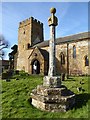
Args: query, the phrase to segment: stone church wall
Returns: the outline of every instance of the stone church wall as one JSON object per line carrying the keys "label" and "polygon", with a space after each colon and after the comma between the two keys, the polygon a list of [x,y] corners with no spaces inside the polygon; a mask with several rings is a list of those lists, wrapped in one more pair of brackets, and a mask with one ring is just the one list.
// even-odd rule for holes
{"label": "stone church wall", "polygon": [[[69,65],[68,71],[70,75],[86,75],[90,73],[89,71],[90,67],[90,63],[89,66],[85,66],[85,58],[86,54],[88,56],[89,49],[88,46],[89,42],[88,44],[88,39],[84,39],[86,40],[77,40],[76,42],[72,42],[68,43],[68,54],[67,51],[67,43],[64,43],[56,45],[56,66],[57,74],[63,73],[67,73],[67,68]],[[64,53],[65,57],[65,64],[61,65],[60,53]],[[73,58],[73,46],[77,47],[76,48],[76,58]],[[41,48],[44,49],[48,51],[49,53],[49,48],[48,46],[46,47]],[[89,56],[89,60],[90,62],[90,58]],[[68,62],[67,60],[68,57]]]}
{"label": "stone church wall", "polygon": [[28,72],[28,58],[31,53],[33,49],[29,50],[24,51],[18,55],[18,57],[17,62],[18,60],[17,65],[17,69],[20,70],[25,70],[23,71]]}
{"label": "stone church wall", "polygon": [[[84,41],[80,41],[73,43],[69,44],[69,73],[70,75],[75,74],[80,75],[84,75],[88,74],[88,70],[89,66],[85,66],[85,56],[88,55],[88,40],[82,40]],[[76,48],[76,58],[73,58],[73,46],[77,47]]]}
{"label": "stone church wall", "polygon": [[[58,44],[60,45],[56,45],[56,66],[57,74],[66,73],[67,69],[66,70],[67,66],[67,44]],[[60,55],[62,52],[65,56],[65,64],[60,65],[62,64],[61,63]]]}

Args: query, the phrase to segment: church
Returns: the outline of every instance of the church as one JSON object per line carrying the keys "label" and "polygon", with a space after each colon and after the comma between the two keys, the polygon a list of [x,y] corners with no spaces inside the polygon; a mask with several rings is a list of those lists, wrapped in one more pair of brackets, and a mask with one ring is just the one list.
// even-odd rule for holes
{"label": "church", "polygon": [[[22,70],[30,74],[37,74],[46,75],[48,74],[49,64],[49,40],[45,41],[44,42],[43,27],[43,23],[37,20],[32,17],[29,18],[19,23],[18,34],[18,46],[16,45],[13,46],[12,49],[13,50],[10,54],[9,52],[10,66],[11,69]],[[60,75],[62,73],[69,75],[90,75],[90,58],[89,53],[90,49],[89,47],[90,43],[90,39],[89,32],[82,32],[84,33],[80,33],[68,36],[62,37],[56,39],[56,59],[56,71],[57,75]]]}

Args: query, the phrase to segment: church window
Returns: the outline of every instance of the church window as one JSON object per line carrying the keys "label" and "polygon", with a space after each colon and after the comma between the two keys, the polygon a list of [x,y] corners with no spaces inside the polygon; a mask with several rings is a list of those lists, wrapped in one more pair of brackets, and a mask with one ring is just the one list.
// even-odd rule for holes
{"label": "church window", "polygon": [[74,44],[73,49],[73,58],[76,58],[76,46]]}
{"label": "church window", "polygon": [[61,62],[61,66],[63,64],[65,64],[65,56],[62,52],[60,55]]}
{"label": "church window", "polygon": [[85,66],[89,66],[89,60],[87,54],[85,57]]}
{"label": "church window", "polygon": [[28,42],[27,46],[28,50],[30,48],[30,44]]}
{"label": "church window", "polygon": [[22,33],[25,34],[25,31]]}

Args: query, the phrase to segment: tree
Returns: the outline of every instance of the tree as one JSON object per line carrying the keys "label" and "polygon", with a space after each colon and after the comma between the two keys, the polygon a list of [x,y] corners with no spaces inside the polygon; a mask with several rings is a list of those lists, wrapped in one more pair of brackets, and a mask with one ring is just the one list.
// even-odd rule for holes
{"label": "tree", "polygon": [[0,58],[3,59],[4,53],[4,49],[7,48],[8,48],[8,42],[7,42],[2,34],[0,34]]}

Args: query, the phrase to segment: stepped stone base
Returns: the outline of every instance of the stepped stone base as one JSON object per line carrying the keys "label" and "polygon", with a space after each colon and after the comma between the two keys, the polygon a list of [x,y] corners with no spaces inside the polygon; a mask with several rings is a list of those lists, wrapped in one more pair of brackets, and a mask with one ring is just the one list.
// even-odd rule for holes
{"label": "stepped stone base", "polygon": [[32,105],[35,106],[35,107],[45,111],[56,112],[65,112],[69,109],[70,109],[74,106],[75,102],[75,94],[69,90],[64,86],[61,85],[59,88],[51,88],[46,86],[40,85],[38,85],[36,89],[32,90],[31,96],[32,100]]}

